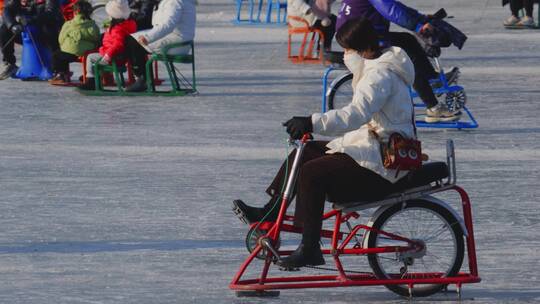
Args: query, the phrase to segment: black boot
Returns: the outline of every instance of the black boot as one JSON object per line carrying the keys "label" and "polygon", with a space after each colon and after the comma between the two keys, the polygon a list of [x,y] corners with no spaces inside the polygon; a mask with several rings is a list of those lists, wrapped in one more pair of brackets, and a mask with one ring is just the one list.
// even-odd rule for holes
{"label": "black boot", "polygon": [[144,77],[139,77],[133,84],[129,85],[126,89],[127,92],[143,92],[147,90],[147,88],[146,81]]}
{"label": "black boot", "polygon": [[241,200],[234,200],[232,208],[234,212],[243,223],[249,224],[260,221],[264,219],[264,221],[276,221],[277,217],[279,213],[280,205],[280,200],[276,198],[272,198],[264,207],[260,208],[250,206],[246,204]]}
{"label": "black boot", "polygon": [[309,265],[312,266],[324,265],[325,263],[322,252],[318,243],[315,245],[306,245],[302,242],[297,249],[288,256],[283,258],[279,262],[278,260],[278,265],[286,269],[292,269],[301,267]]}
{"label": "black boot", "polygon": [[95,78],[91,77],[88,77],[84,83],[78,86],[78,89],[83,90],[94,90],[96,89],[95,82]]}

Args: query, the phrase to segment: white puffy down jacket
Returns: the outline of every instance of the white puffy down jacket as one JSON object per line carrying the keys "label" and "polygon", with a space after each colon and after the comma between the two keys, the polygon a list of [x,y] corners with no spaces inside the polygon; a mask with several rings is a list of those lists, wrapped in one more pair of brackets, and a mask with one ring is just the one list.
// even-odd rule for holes
{"label": "white puffy down jacket", "polygon": [[[144,34],[149,43],[147,49],[152,52],[159,52],[162,47],[170,44],[193,40],[195,35],[196,15],[195,0],[161,0],[156,11],[152,14],[152,22],[153,28],[138,32],[132,35],[136,38]],[[188,52],[190,48],[185,47],[170,50],[169,54],[184,54]]]}
{"label": "white puffy down jacket", "polygon": [[413,106],[408,87],[414,82],[414,68],[410,59],[403,50],[397,47],[391,47],[384,50],[380,57],[372,60],[366,60],[353,71],[355,78],[353,82],[354,94],[350,104],[340,109],[332,110],[322,114],[318,113],[312,115],[313,132],[321,135],[338,136],[327,145],[329,154],[340,152],[347,154],[357,161],[359,165],[373,171],[393,183],[402,177],[406,175],[407,171],[400,171],[396,177],[396,171],[384,168],[382,162],[379,142],[368,130],[373,129],[386,142],[390,134],[397,132],[408,138],[414,138]]}

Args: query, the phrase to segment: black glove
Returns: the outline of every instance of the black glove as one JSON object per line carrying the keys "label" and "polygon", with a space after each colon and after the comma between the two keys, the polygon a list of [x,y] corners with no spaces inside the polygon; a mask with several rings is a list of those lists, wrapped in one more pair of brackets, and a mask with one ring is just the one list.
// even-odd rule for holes
{"label": "black glove", "polygon": [[283,124],[286,128],[287,133],[289,134],[292,139],[301,139],[304,134],[309,133],[313,131],[312,121],[311,120],[311,116],[305,117],[299,117],[295,116]]}
{"label": "black glove", "polygon": [[11,27],[11,31],[14,35],[18,35],[23,32],[24,29],[22,25],[20,24],[15,24]]}

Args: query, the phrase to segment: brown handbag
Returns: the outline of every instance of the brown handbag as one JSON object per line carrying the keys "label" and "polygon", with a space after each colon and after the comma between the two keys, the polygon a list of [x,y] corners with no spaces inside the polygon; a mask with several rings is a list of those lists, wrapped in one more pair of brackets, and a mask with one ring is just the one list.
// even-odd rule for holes
{"label": "brown handbag", "polygon": [[397,133],[391,134],[387,143],[381,143],[381,149],[383,164],[384,167],[388,169],[405,170],[414,170],[420,168],[422,165],[422,161],[421,142],[415,139],[408,139]]}

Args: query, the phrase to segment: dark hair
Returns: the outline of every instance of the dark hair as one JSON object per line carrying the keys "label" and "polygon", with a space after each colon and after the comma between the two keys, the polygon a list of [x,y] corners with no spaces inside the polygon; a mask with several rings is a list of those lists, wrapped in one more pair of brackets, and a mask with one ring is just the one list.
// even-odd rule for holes
{"label": "dark hair", "polygon": [[368,19],[362,18],[352,19],[346,22],[339,30],[336,35],[336,40],[343,48],[357,50],[355,51],[361,52],[369,49],[374,50],[379,50],[379,37],[372,24]]}
{"label": "dark hair", "polygon": [[74,10],[78,12],[82,17],[84,19],[90,19],[93,11],[92,5],[87,1],[85,0],[78,0],[74,5]]}

